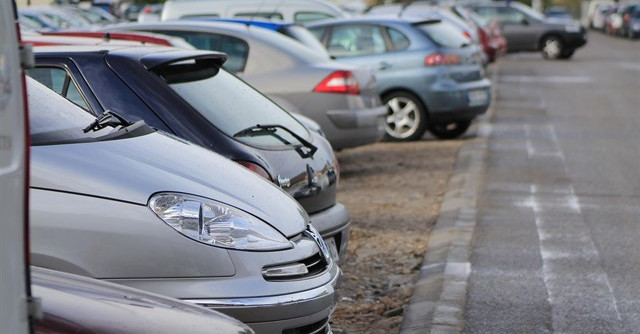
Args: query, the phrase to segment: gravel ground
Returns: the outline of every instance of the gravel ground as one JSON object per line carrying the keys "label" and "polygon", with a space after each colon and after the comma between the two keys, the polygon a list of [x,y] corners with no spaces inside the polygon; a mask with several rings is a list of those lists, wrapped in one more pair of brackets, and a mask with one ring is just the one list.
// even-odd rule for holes
{"label": "gravel ground", "polygon": [[382,143],[338,152],[338,158],[342,168],[338,196],[338,200],[348,207],[352,220],[348,257],[341,267],[345,276],[341,286],[338,290],[338,304],[332,319],[332,328],[335,334],[348,333],[385,334],[398,332],[402,322],[404,307],[408,304],[427,245],[429,234],[436,220],[448,180],[451,174],[457,152],[464,140],[439,141],[430,140],[407,143]]}

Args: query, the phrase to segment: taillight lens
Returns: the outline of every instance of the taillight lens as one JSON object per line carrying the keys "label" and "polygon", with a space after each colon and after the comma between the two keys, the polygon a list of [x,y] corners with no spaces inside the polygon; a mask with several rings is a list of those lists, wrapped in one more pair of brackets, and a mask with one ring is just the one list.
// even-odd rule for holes
{"label": "taillight lens", "polygon": [[314,88],[313,92],[332,93],[337,93],[355,95],[359,95],[360,93],[359,85],[355,77],[351,71],[342,70],[334,72],[327,77]]}
{"label": "taillight lens", "polygon": [[152,12],[152,8],[149,6],[145,6],[143,10],[143,13],[147,14],[151,14]]}
{"label": "taillight lens", "polygon": [[245,161],[235,161],[238,163],[248,169],[268,180],[273,181],[272,179],[266,170],[262,167],[254,163]]}
{"label": "taillight lens", "polygon": [[459,55],[447,54],[440,53],[436,53],[430,55],[425,58],[425,65],[428,66],[452,65],[457,65],[461,63],[461,59]]}
{"label": "taillight lens", "polygon": [[472,39],[472,38],[471,34],[467,31],[465,30],[463,33],[463,35],[467,38]]}

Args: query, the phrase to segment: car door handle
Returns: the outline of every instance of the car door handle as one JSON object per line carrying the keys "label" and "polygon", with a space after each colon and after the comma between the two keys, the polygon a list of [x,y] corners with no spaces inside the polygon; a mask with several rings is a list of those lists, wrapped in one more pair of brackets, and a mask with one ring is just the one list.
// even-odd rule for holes
{"label": "car door handle", "polygon": [[383,61],[378,64],[378,69],[381,70],[385,70],[391,68],[392,65],[390,63],[386,62]]}

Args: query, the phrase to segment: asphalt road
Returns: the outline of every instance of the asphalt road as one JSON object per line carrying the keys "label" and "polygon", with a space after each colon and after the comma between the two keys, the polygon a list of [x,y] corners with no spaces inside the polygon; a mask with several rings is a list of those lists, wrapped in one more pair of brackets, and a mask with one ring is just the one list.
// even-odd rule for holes
{"label": "asphalt road", "polygon": [[581,333],[640,333],[640,41],[632,41],[591,33],[588,45],[578,51],[570,61],[546,61],[538,53],[510,55],[500,60],[496,104],[491,126],[486,171],[477,205],[478,215],[472,242],[471,268],[464,317],[464,333]]}

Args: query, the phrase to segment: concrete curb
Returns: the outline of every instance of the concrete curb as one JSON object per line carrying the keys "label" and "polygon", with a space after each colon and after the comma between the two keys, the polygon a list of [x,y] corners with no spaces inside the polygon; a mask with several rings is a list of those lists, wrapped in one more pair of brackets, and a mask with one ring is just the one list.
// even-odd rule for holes
{"label": "concrete curb", "polygon": [[405,312],[399,334],[448,334],[461,333],[464,327],[464,310],[466,302],[468,279],[471,273],[470,259],[472,250],[471,243],[476,223],[476,203],[485,168],[485,161],[491,129],[490,121],[495,104],[498,67],[497,64],[492,75],[493,87],[492,106],[485,116],[479,118],[477,136],[463,145],[458,153],[452,176],[449,180],[438,218],[429,238],[428,247],[424,257],[419,276],[415,284],[412,298]]}

